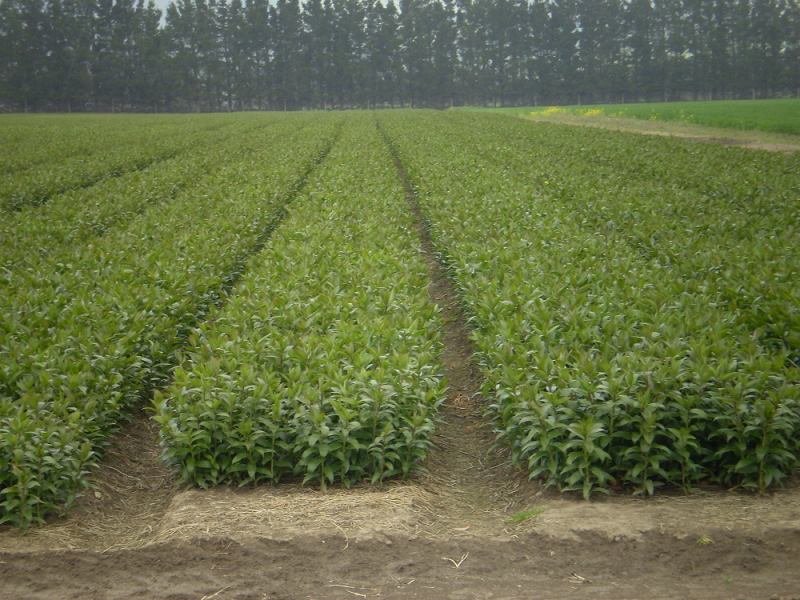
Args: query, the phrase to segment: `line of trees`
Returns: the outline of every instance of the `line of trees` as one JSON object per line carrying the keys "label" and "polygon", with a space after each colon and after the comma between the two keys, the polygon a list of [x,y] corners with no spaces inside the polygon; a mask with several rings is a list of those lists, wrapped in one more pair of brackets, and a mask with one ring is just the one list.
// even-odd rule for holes
{"label": "line of trees", "polygon": [[800,5],[797,0],[398,0],[265,0],[176,0],[163,13],[145,0],[0,0],[0,107],[21,110],[227,110],[497,104],[576,103],[694,98],[766,97],[800,93]]}

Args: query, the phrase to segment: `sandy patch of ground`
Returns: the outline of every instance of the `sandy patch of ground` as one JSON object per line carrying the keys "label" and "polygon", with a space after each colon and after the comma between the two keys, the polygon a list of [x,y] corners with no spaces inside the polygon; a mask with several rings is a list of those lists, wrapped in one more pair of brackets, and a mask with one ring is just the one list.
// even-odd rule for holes
{"label": "sandy patch of ground", "polygon": [[796,136],[756,131],[748,131],[710,127],[670,121],[661,121],[605,116],[583,116],[561,112],[550,114],[531,113],[524,118],[534,121],[582,126],[650,135],[688,139],[702,142],[778,152],[792,153],[800,151],[800,136]]}

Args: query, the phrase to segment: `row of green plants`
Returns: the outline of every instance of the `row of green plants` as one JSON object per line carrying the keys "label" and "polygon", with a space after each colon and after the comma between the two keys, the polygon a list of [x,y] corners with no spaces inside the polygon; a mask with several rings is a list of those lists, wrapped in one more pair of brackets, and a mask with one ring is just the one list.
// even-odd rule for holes
{"label": "row of green plants", "polygon": [[[499,138],[504,141],[485,156],[494,162],[513,169],[526,169],[533,183],[576,212],[585,227],[600,235],[612,233],[637,250],[645,258],[676,276],[719,291],[719,302],[736,309],[737,316],[766,347],[788,350],[790,360],[797,364],[800,356],[800,287],[791,283],[797,279],[800,262],[800,214],[796,199],[800,191],[800,157],[666,140],[637,139],[638,144],[632,145],[627,134],[591,133],[576,140],[574,128],[542,127],[522,128],[506,119],[495,119],[490,141],[484,137],[471,143],[487,144]],[[463,117],[451,124],[446,135],[459,140],[481,135],[464,126]],[[658,176],[637,167],[632,170],[626,166],[636,155],[659,167]],[[686,185],[686,181],[703,178],[705,186]],[[569,151],[577,143],[581,143],[582,152]],[[663,160],[664,153],[669,153],[670,163]]]}
{"label": "row of green plants", "polygon": [[427,295],[428,276],[404,193],[387,150],[369,116],[351,116],[341,140],[319,171],[315,173],[263,251],[251,259],[249,268],[228,303],[191,334],[190,343],[166,393],[157,395],[157,411],[167,460],[178,467],[182,480],[204,487],[219,484],[244,484],[290,478],[319,484],[373,482],[410,473],[428,452],[437,407],[445,395],[440,364],[439,311]]}
{"label": "row of green plants", "polygon": [[260,250],[301,180],[332,144],[337,128],[336,118],[322,115],[285,119],[281,125],[253,132],[256,150],[206,176],[170,202],[158,204],[91,243],[68,246],[39,264],[41,271],[28,279],[24,289],[10,288],[0,299],[0,521],[23,528],[70,503],[86,484],[87,471],[131,406],[140,404],[152,388],[164,387],[189,332],[215,305],[224,301],[228,290],[241,275],[249,257]]}
{"label": "row of green plants", "polygon": [[[230,127],[233,121],[213,121],[195,120],[188,123],[175,122],[156,128],[139,128],[132,124],[127,127],[100,126],[92,132],[97,141],[96,149],[65,149],[70,147],[67,131],[57,131],[50,140],[35,136],[40,146],[56,148],[55,152],[46,154],[47,160],[38,164],[6,174],[0,182],[0,212],[11,212],[31,206],[37,206],[47,203],[52,197],[69,190],[87,187],[105,179],[148,167],[154,163],[174,157],[202,142],[204,137],[216,129]],[[2,147],[10,154],[24,157],[24,150],[7,144]],[[109,145],[101,140],[109,129],[113,132],[113,144]],[[33,148],[31,161],[35,163],[40,150]]]}
{"label": "row of green plants", "polygon": [[[771,248],[777,271],[758,264],[768,245],[746,238],[738,256],[755,255],[743,264],[729,262],[727,252],[744,223],[717,226],[711,218],[700,231],[691,231],[696,222],[703,223],[705,206],[723,216],[725,203],[734,205],[745,195],[719,196],[678,184],[683,177],[692,181],[709,161],[671,163],[675,141],[647,141],[617,134],[618,155],[636,154],[643,142],[664,172],[657,185],[647,184],[645,176],[626,184],[601,167],[599,175],[589,167],[590,158],[608,145],[595,134],[575,138],[569,128],[547,127],[514,136],[501,117],[469,115],[450,117],[391,115],[384,118],[386,128],[414,182],[433,237],[472,317],[473,334],[498,435],[534,478],[589,496],[622,485],[648,495],[664,484],[690,488],[703,480],[762,490],[786,480],[800,461],[800,377],[791,340],[766,345],[761,334],[769,325],[791,328],[796,267],[793,245]],[[758,281],[765,273],[774,278],[760,288],[766,295],[758,306],[736,302],[723,283]],[[779,219],[768,220],[763,197],[751,213],[739,211],[736,218],[746,221],[756,212],[766,217],[759,225],[776,239],[789,240],[797,233]],[[641,217],[655,252],[644,252],[634,227]],[[775,182],[749,181],[756,191]],[[573,158],[562,152],[571,139]],[[789,186],[797,186],[796,176],[783,178]],[[776,212],[792,213],[778,202]],[[694,242],[703,252],[686,250]],[[778,171],[784,158],[775,156]]]}
{"label": "row of green plants", "polygon": [[263,118],[257,124],[237,121],[233,126],[207,132],[195,138],[195,145],[184,153],[152,165],[148,168],[129,172],[119,177],[105,179],[90,187],[72,190],[55,196],[44,206],[30,207],[8,214],[0,224],[0,284],[25,289],[25,277],[37,277],[42,267],[38,264],[54,256],[60,261],[59,251],[72,245],[89,243],[117,227],[122,227],[153,206],[172,201],[181,193],[188,193],[194,185],[204,177],[235,161],[240,161],[269,139],[257,132],[262,128],[275,126],[275,118]]}
{"label": "row of green plants", "polygon": [[66,115],[42,114],[13,115],[0,115],[0,172],[4,177],[22,171],[62,162],[72,157],[87,157],[94,154],[105,152],[117,146],[135,143],[147,136],[149,132],[175,136],[182,130],[189,130],[201,127],[216,128],[231,119],[224,115],[100,115],[96,114]]}
{"label": "row of green plants", "polygon": [[[574,170],[594,175],[613,185],[645,183],[663,188],[665,201],[670,204],[673,193],[683,191],[702,194],[703,212],[712,204],[721,209],[758,206],[761,210],[790,212],[785,204],[795,203],[798,191],[795,174],[800,167],[800,155],[765,152],[652,136],[638,136],[636,145],[628,143],[631,134],[579,127],[537,123],[524,126],[509,117],[497,115],[483,115],[493,119],[485,124],[496,131],[497,136],[483,154],[488,157],[510,151],[520,160],[553,167],[550,173],[554,175]],[[437,119],[441,125],[459,137],[470,134],[470,114],[449,112],[446,119]],[[562,164],[569,165],[568,169],[554,168]],[[665,153],[669,153],[669,162],[662,160]],[[541,168],[542,175],[548,174],[546,169]]]}
{"label": "row of green plants", "polygon": [[[523,126],[517,120],[498,115],[483,115],[485,126],[494,130],[496,136],[485,150],[484,157],[515,157],[544,177],[539,183],[543,185],[547,175],[556,176],[577,172],[600,177],[607,185],[644,184],[661,187],[664,192],[663,201],[673,207],[680,207],[672,196],[683,191],[698,194],[703,207],[694,216],[701,216],[713,205],[718,210],[736,210],[757,208],[769,212],[780,211],[797,219],[796,202],[798,187],[796,174],[800,166],[800,155],[758,151],[654,136],[636,136],[637,144],[629,144],[632,134],[579,127],[536,123]],[[433,118],[450,133],[459,137],[481,134],[470,130],[473,117],[467,113],[449,112],[445,118]],[[669,161],[663,161],[665,153],[669,155]]]}

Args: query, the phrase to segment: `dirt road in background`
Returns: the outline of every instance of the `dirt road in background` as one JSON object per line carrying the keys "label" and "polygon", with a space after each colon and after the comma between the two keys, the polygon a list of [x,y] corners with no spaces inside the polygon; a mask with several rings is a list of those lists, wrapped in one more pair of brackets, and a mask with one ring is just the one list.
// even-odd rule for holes
{"label": "dirt road in background", "polygon": [[576,115],[565,112],[547,114],[531,113],[522,117],[531,121],[582,126],[609,130],[667,137],[675,137],[716,144],[777,152],[792,153],[800,151],[800,136],[796,136],[763,132],[709,127],[671,121],[660,121],[618,117]]}

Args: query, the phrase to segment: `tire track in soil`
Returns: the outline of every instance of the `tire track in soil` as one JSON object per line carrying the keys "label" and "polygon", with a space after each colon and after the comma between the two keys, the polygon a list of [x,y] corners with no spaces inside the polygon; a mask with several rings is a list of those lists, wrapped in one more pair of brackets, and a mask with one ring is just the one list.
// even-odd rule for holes
{"label": "tire track in soil", "polygon": [[473,534],[482,529],[489,534],[501,534],[505,520],[510,510],[529,505],[533,497],[542,496],[541,487],[528,481],[522,472],[511,465],[506,449],[493,446],[495,437],[489,419],[483,416],[488,403],[481,393],[482,376],[474,359],[475,351],[469,332],[467,314],[456,288],[432,239],[431,229],[417,198],[417,193],[394,144],[379,122],[376,126],[391,155],[419,236],[421,251],[430,272],[429,296],[441,308],[443,352],[441,358],[448,387],[447,397],[440,410],[442,421],[438,424],[433,440],[435,446],[424,466],[426,473],[420,477],[422,486],[434,496],[433,506],[436,512],[428,526],[437,533],[450,535]]}
{"label": "tire track in soil", "polygon": [[[146,545],[157,532],[158,526],[180,486],[172,470],[162,461],[158,426],[151,417],[147,402],[157,387],[165,387],[169,381],[142,391],[142,405],[132,410],[130,416],[109,440],[102,459],[93,466],[88,489],[66,513],[62,520],[53,519],[44,525],[23,533],[0,525],[0,551],[34,551],[59,549],[85,549],[105,552],[124,548],[129,549]],[[291,205],[306,186],[312,173],[322,164],[340,138],[344,122],[339,120],[330,137],[315,156],[311,158],[296,180],[287,190],[249,252],[234,264],[228,275],[223,277],[217,301],[199,309],[196,325],[205,320],[210,310],[224,306],[232,291],[246,272],[249,261],[263,249],[274,231],[285,218]],[[178,343],[183,346],[185,339]]]}

